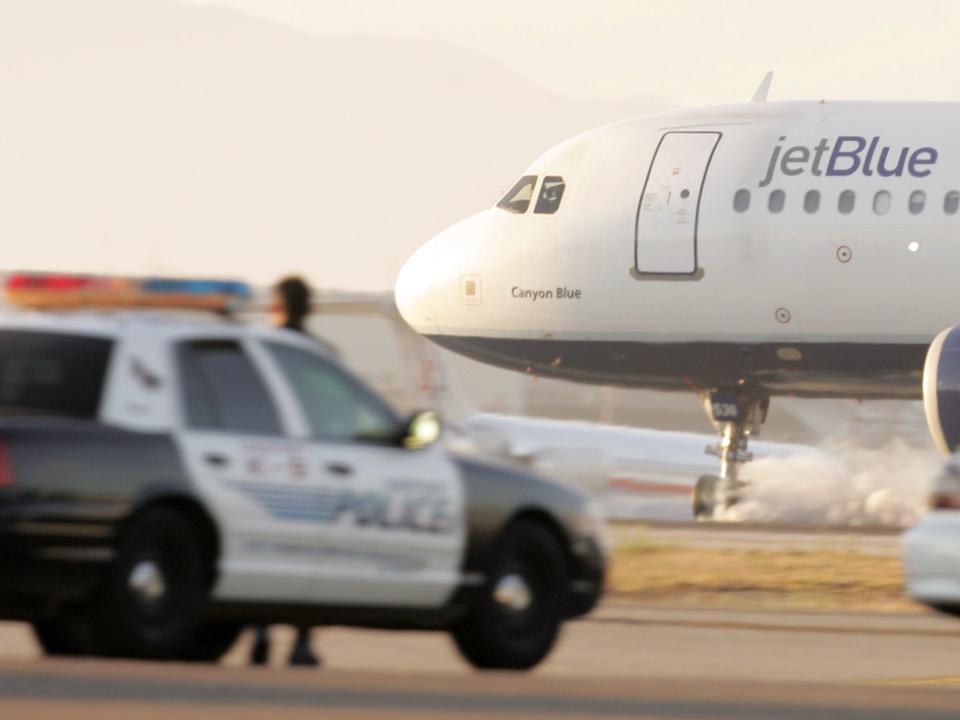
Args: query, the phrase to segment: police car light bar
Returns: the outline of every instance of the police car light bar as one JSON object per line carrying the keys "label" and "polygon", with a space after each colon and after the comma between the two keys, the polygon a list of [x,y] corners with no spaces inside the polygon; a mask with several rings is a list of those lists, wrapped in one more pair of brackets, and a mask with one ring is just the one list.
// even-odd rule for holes
{"label": "police car light bar", "polygon": [[201,310],[226,313],[240,310],[250,302],[253,293],[249,285],[240,281],[206,279],[148,278],[39,273],[15,273],[7,277],[5,285],[7,298],[12,304],[35,309],[125,308],[155,308]]}

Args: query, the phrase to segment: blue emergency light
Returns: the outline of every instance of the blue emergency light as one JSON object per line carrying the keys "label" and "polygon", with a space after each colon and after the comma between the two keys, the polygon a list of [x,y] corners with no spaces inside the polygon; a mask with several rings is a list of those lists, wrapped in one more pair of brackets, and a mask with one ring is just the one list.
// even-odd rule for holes
{"label": "blue emergency light", "polygon": [[240,310],[252,300],[253,290],[247,283],[233,280],[171,278],[156,277],[142,278],[110,276],[39,273],[16,273],[7,277],[5,285],[8,299],[13,304],[36,309],[105,308],[158,308],[203,310],[226,313]]}

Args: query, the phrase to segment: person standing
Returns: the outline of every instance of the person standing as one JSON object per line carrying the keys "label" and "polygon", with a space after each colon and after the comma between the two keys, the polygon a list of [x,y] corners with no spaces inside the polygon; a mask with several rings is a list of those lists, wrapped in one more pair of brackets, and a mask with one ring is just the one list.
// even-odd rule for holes
{"label": "person standing", "polygon": [[[302,278],[295,276],[289,276],[278,282],[274,289],[274,299],[272,311],[277,326],[308,335],[305,324],[311,310],[312,296],[310,288]],[[289,659],[289,665],[294,666],[318,667],[322,662],[312,648],[311,637],[312,626],[307,625],[296,626],[296,638]],[[251,655],[251,665],[265,665],[268,661],[270,649],[269,628],[263,624],[255,627],[255,640]]]}
{"label": "person standing", "polygon": [[272,309],[276,326],[281,327],[308,335],[305,325],[311,310],[312,296],[311,290],[304,280],[297,276],[289,276],[280,280],[275,287]]}

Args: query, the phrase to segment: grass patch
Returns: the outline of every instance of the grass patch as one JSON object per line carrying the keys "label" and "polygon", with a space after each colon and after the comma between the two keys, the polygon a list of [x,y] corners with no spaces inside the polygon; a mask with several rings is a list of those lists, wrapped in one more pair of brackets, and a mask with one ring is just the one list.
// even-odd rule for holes
{"label": "grass patch", "polygon": [[651,543],[641,538],[633,538],[615,551],[608,581],[610,593],[647,602],[688,605],[703,604],[829,609],[913,610],[918,607],[905,595],[902,563],[897,556],[866,554],[854,550],[830,549],[817,550],[775,549],[710,549]]}

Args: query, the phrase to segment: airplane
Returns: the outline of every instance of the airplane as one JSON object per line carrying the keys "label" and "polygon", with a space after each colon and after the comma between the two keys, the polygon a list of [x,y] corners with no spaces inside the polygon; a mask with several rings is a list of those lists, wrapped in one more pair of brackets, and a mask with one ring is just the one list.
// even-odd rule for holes
{"label": "airplane", "polygon": [[538,158],[499,202],[435,235],[405,262],[395,284],[395,300],[402,317],[416,331],[441,346],[483,362],[539,376],[615,386],[692,392],[700,396],[718,433],[719,474],[699,478],[693,503],[699,518],[735,504],[744,492],[741,467],[752,458],[747,445],[765,421],[772,397],[887,399],[924,399],[929,426],[938,446],[946,452],[960,444],[960,350],[954,269],[960,259],[960,103],[792,101],[766,102],[772,74],[768,74],[750,103],[674,111],[604,126],[561,143]]}

